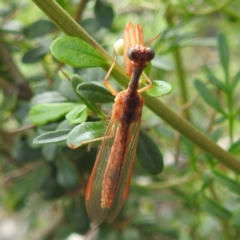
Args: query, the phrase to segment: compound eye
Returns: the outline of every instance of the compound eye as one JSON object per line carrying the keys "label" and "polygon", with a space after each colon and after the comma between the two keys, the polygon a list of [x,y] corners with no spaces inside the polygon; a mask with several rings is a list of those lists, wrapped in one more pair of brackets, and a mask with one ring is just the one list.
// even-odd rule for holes
{"label": "compound eye", "polygon": [[132,47],[130,49],[129,47],[127,54],[129,59],[133,61],[136,61],[138,57],[138,50],[136,48]]}
{"label": "compound eye", "polygon": [[140,51],[139,49],[132,47],[130,49],[129,47],[128,53],[128,57],[131,61],[138,62],[148,62],[152,60],[154,58],[155,54],[154,50],[152,48],[148,47],[143,50]]}
{"label": "compound eye", "polygon": [[145,49],[145,59],[148,63],[150,61],[154,58],[155,54],[154,50],[152,48],[148,47]]}

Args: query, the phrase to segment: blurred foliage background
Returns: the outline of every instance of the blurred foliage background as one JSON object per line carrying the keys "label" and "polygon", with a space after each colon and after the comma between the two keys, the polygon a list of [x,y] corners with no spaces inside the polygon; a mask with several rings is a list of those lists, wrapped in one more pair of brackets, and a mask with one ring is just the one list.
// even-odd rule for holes
{"label": "blurred foliage background", "polygon": [[[120,214],[113,224],[104,224],[97,228],[92,227],[86,213],[84,198],[85,189],[96,155],[98,143],[72,150],[67,147],[65,141],[53,144],[33,145],[33,139],[45,132],[74,127],[63,116],[47,124],[37,127],[30,122],[28,113],[31,107],[39,103],[80,102],[72,89],[69,77],[76,73],[85,81],[102,81],[106,73],[102,68],[78,69],[58,63],[52,56],[49,48],[53,40],[64,35],[38,7],[32,1],[0,0],[0,185],[0,240],[21,239],[43,240],[58,239],[159,239],[163,240],[214,239],[224,240],[239,239],[240,233],[240,182],[239,175],[230,170],[186,138],[178,133],[148,109],[144,108],[142,126],[154,140],[163,154],[165,166],[164,171],[159,175],[153,176],[144,171],[136,160],[129,196]],[[97,42],[113,56],[113,45],[116,40],[122,37],[125,24],[129,21],[143,25],[146,42],[161,32],[161,37],[151,44],[157,54],[152,62],[151,79],[163,80],[173,85],[173,93],[160,99],[176,113],[182,116],[194,126],[236,157],[240,156],[239,115],[240,47],[239,43],[240,35],[240,3],[236,0],[196,0],[154,0],[150,1],[136,0],[117,1],[113,0],[56,0]],[[112,104],[102,104],[101,107],[106,113],[110,111]],[[101,120],[101,116],[90,114],[87,119]],[[64,69],[65,76],[59,69]],[[117,62],[122,63],[120,56]]]}

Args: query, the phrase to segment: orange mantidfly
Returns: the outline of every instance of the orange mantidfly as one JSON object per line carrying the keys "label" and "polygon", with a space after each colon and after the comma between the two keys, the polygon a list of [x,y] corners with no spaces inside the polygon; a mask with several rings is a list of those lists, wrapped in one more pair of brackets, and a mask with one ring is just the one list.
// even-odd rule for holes
{"label": "orange mantidfly", "polygon": [[[129,188],[131,176],[138,140],[143,105],[144,101],[140,94],[152,87],[152,82],[143,72],[149,61],[153,60],[155,53],[150,47],[144,45],[144,41],[142,29],[140,24],[133,26],[132,22],[128,22],[125,29],[124,40],[124,59],[127,75],[132,75],[127,89],[119,93],[114,90],[108,82],[109,75],[114,66],[115,60],[103,82],[116,98],[113,106],[111,118],[109,122],[105,137],[104,137],[95,162],[86,190],[86,206],[89,217],[95,225],[99,225],[106,219],[110,222],[114,221],[120,210],[127,196]],[[138,83],[142,73],[150,84],[138,90]]]}

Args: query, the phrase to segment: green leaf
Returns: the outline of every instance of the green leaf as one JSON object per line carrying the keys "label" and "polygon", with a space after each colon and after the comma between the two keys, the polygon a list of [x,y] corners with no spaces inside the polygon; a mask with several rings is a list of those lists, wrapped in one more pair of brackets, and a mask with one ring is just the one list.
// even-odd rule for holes
{"label": "green leaf", "polygon": [[33,106],[29,113],[29,117],[31,122],[34,124],[39,125],[43,125],[49,122],[55,121],[60,119],[65,116],[66,112],[67,113],[77,105],[78,104],[70,103],[53,103],[49,104],[41,104]]}
{"label": "green leaf", "polygon": [[84,82],[83,81],[78,75],[73,75],[72,80],[71,78],[72,82],[71,80],[72,84],[72,87],[81,101],[91,110],[96,113],[102,116],[104,116],[104,114],[103,114],[95,103],[89,101],[82,96],[78,94],[77,89],[78,85]]}
{"label": "green leaf", "polygon": [[72,102],[77,102],[79,99],[77,95],[74,90],[73,91],[72,85],[70,81],[69,81],[64,80],[60,83],[59,90],[63,96],[64,96],[69,100],[74,101]]}
{"label": "green leaf", "polygon": [[232,215],[230,211],[219,205],[217,202],[213,201],[209,198],[205,196],[204,199],[204,207],[206,211],[220,218],[228,219],[231,218]]}
{"label": "green leaf", "polygon": [[90,45],[84,41],[76,37],[65,36],[57,39],[52,43],[50,48],[53,55],[56,58],[60,61],[70,65],[74,67],[81,68],[99,67],[101,66],[108,65],[107,63],[101,54],[94,48]]}
{"label": "green leaf", "polygon": [[56,158],[58,154],[59,146],[56,144],[49,144],[42,146],[42,153],[44,157],[47,161],[54,161]]}
{"label": "green leaf", "polygon": [[57,143],[65,141],[67,138],[68,132],[69,134],[70,129],[66,129],[64,130],[58,130],[45,133],[44,133],[37,137],[33,140],[33,144],[41,145],[42,144]]}
{"label": "green leaf", "polygon": [[233,91],[237,85],[240,80],[240,70],[239,70],[234,77],[233,82],[232,80],[230,90]]}
{"label": "green leaf", "polygon": [[148,173],[153,174],[159,174],[163,169],[164,165],[163,161],[163,157],[157,145],[150,136],[143,131],[140,131],[139,139],[137,149],[137,157],[138,161],[140,164]]}
{"label": "green leaf", "polygon": [[29,38],[33,38],[42,37],[42,36],[47,34],[57,29],[56,25],[50,21],[48,20],[41,19],[34,22],[28,26],[24,29],[24,34]]}
{"label": "green leaf", "polygon": [[85,105],[75,106],[66,116],[66,118],[70,123],[71,124],[78,124],[86,121],[86,120],[88,116],[88,110],[86,106]]}
{"label": "green leaf", "polygon": [[214,180],[215,179],[220,183],[225,186],[231,191],[239,195],[240,195],[240,184],[236,181],[234,181],[234,180],[230,178],[226,175],[218,171],[215,170],[211,173],[213,173]]}
{"label": "green leaf", "polygon": [[61,186],[66,189],[72,189],[76,187],[77,187],[79,180],[79,175],[75,166],[69,161],[63,160],[64,159],[60,159],[56,162],[57,164],[57,181],[59,184]]}
{"label": "green leaf", "polygon": [[49,51],[49,49],[43,46],[39,46],[41,47],[33,48],[29,50],[24,54],[22,58],[22,62],[26,64],[31,64],[35,63],[44,57]]}
{"label": "green leaf", "polygon": [[114,100],[114,96],[105,88],[97,84],[93,83],[81,83],[77,88],[77,93],[89,101],[98,103],[102,103],[113,102]]}
{"label": "green leaf", "polygon": [[105,122],[85,122],[81,124],[72,129],[67,138],[67,145],[71,148],[76,148],[84,144],[98,140],[99,140],[100,137],[103,137],[106,131],[107,123]]}
{"label": "green leaf", "polygon": [[94,8],[94,12],[97,19],[98,24],[103,27],[109,28],[111,25],[114,17],[114,13],[113,9],[110,4],[106,2],[101,0],[97,0],[95,5]]}
{"label": "green leaf", "polygon": [[226,86],[217,78],[212,74],[210,73],[206,75],[208,76],[207,77],[210,83],[211,83],[216,87],[224,91],[224,92],[228,92],[228,90]]}
{"label": "green leaf", "polygon": [[219,103],[219,100],[214,96],[213,95],[206,87],[204,83],[203,83],[199,80],[195,80],[194,82],[195,86],[200,94],[207,104],[211,106],[217,111],[225,115],[225,114],[222,108]]}
{"label": "green leaf", "polygon": [[56,91],[51,91],[47,92],[44,92],[34,96],[31,100],[31,106],[32,106],[45,103],[59,103],[67,101],[67,100],[63,95]]}
{"label": "green leaf", "polygon": [[158,80],[154,80],[153,83],[153,87],[149,90],[147,92],[148,95],[155,97],[160,97],[171,93],[172,92],[172,88],[171,84],[168,83],[164,81]]}
{"label": "green leaf", "polygon": [[240,154],[240,139],[237,140],[237,141],[233,143],[229,149],[229,153],[230,152],[235,155],[236,155]]}
{"label": "green leaf", "polygon": [[218,36],[218,49],[220,57],[221,63],[222,66],[225,73],[225,76],[228,77],[229,65],[229,50],[226,38],[224,34],[220,33]]}
{"label": "green leaf", "polygon": [[81,77],[76,74],[75,74],[71,77],[71,81],[72,87],[76,94],[79,95],[77,93],[77,89],[78,85],[84,82]]}

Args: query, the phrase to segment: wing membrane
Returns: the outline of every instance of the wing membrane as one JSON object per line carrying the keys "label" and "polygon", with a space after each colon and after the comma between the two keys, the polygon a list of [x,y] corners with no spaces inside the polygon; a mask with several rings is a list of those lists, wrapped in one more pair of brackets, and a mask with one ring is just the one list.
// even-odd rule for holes
{"label": "wing membrane", "polygon": [[111,118],[107,129],[106,136],[111,136],[104,139],[101,146],[87,187],[86,194],[86,206],[88,214],[91,220],[94,224],[99,225],[106,219],[110,222],[114,221],[120,210],[127,196],[128,191],[131,177],[132,169],[134,161],[140,127],[141,118],[141,114],[142,108],[139,108],[139,117],[135,122],[131,123],[126,134],[128,134],[126,147],[124,155],[122,162],[121,167],[116,175],[120,175],[117,180],[116,187],[114,194],[114,198],[110,208],[102,208],[101,204],[102,202],[102,197],[103,181],[104,175],[107,165],[117,129],[119,127],[119,123],[115,119]]}
{"label": "wing membrane", "polygon": [[130,126],[128,134],[129,135],[126,152],[125,153],[121,170],[116,190],[115,198],[107,218],[108,218],[108,222],[113,222],[116,217],[121,209],[124,202],[127,196],[129,188],[131,177],[133,164],[134,162],[139,133],[140,128],[141,116],[137,121],[132,123]]}
{"label": "wing membrane", "polygon": [[109,211],[109,209],[105,209],[101,207],[102,187],[103,178],[107,163],[109,157],[112,144],[114,139],[117,126],[117,121],[112,117],[110,120],[106,133],[106,137],[103,141],[100,147],[90,178],[87,186],[86,193],[86,206],[89,217],[94,224],[98,225],[102,223],[106,217]]}

